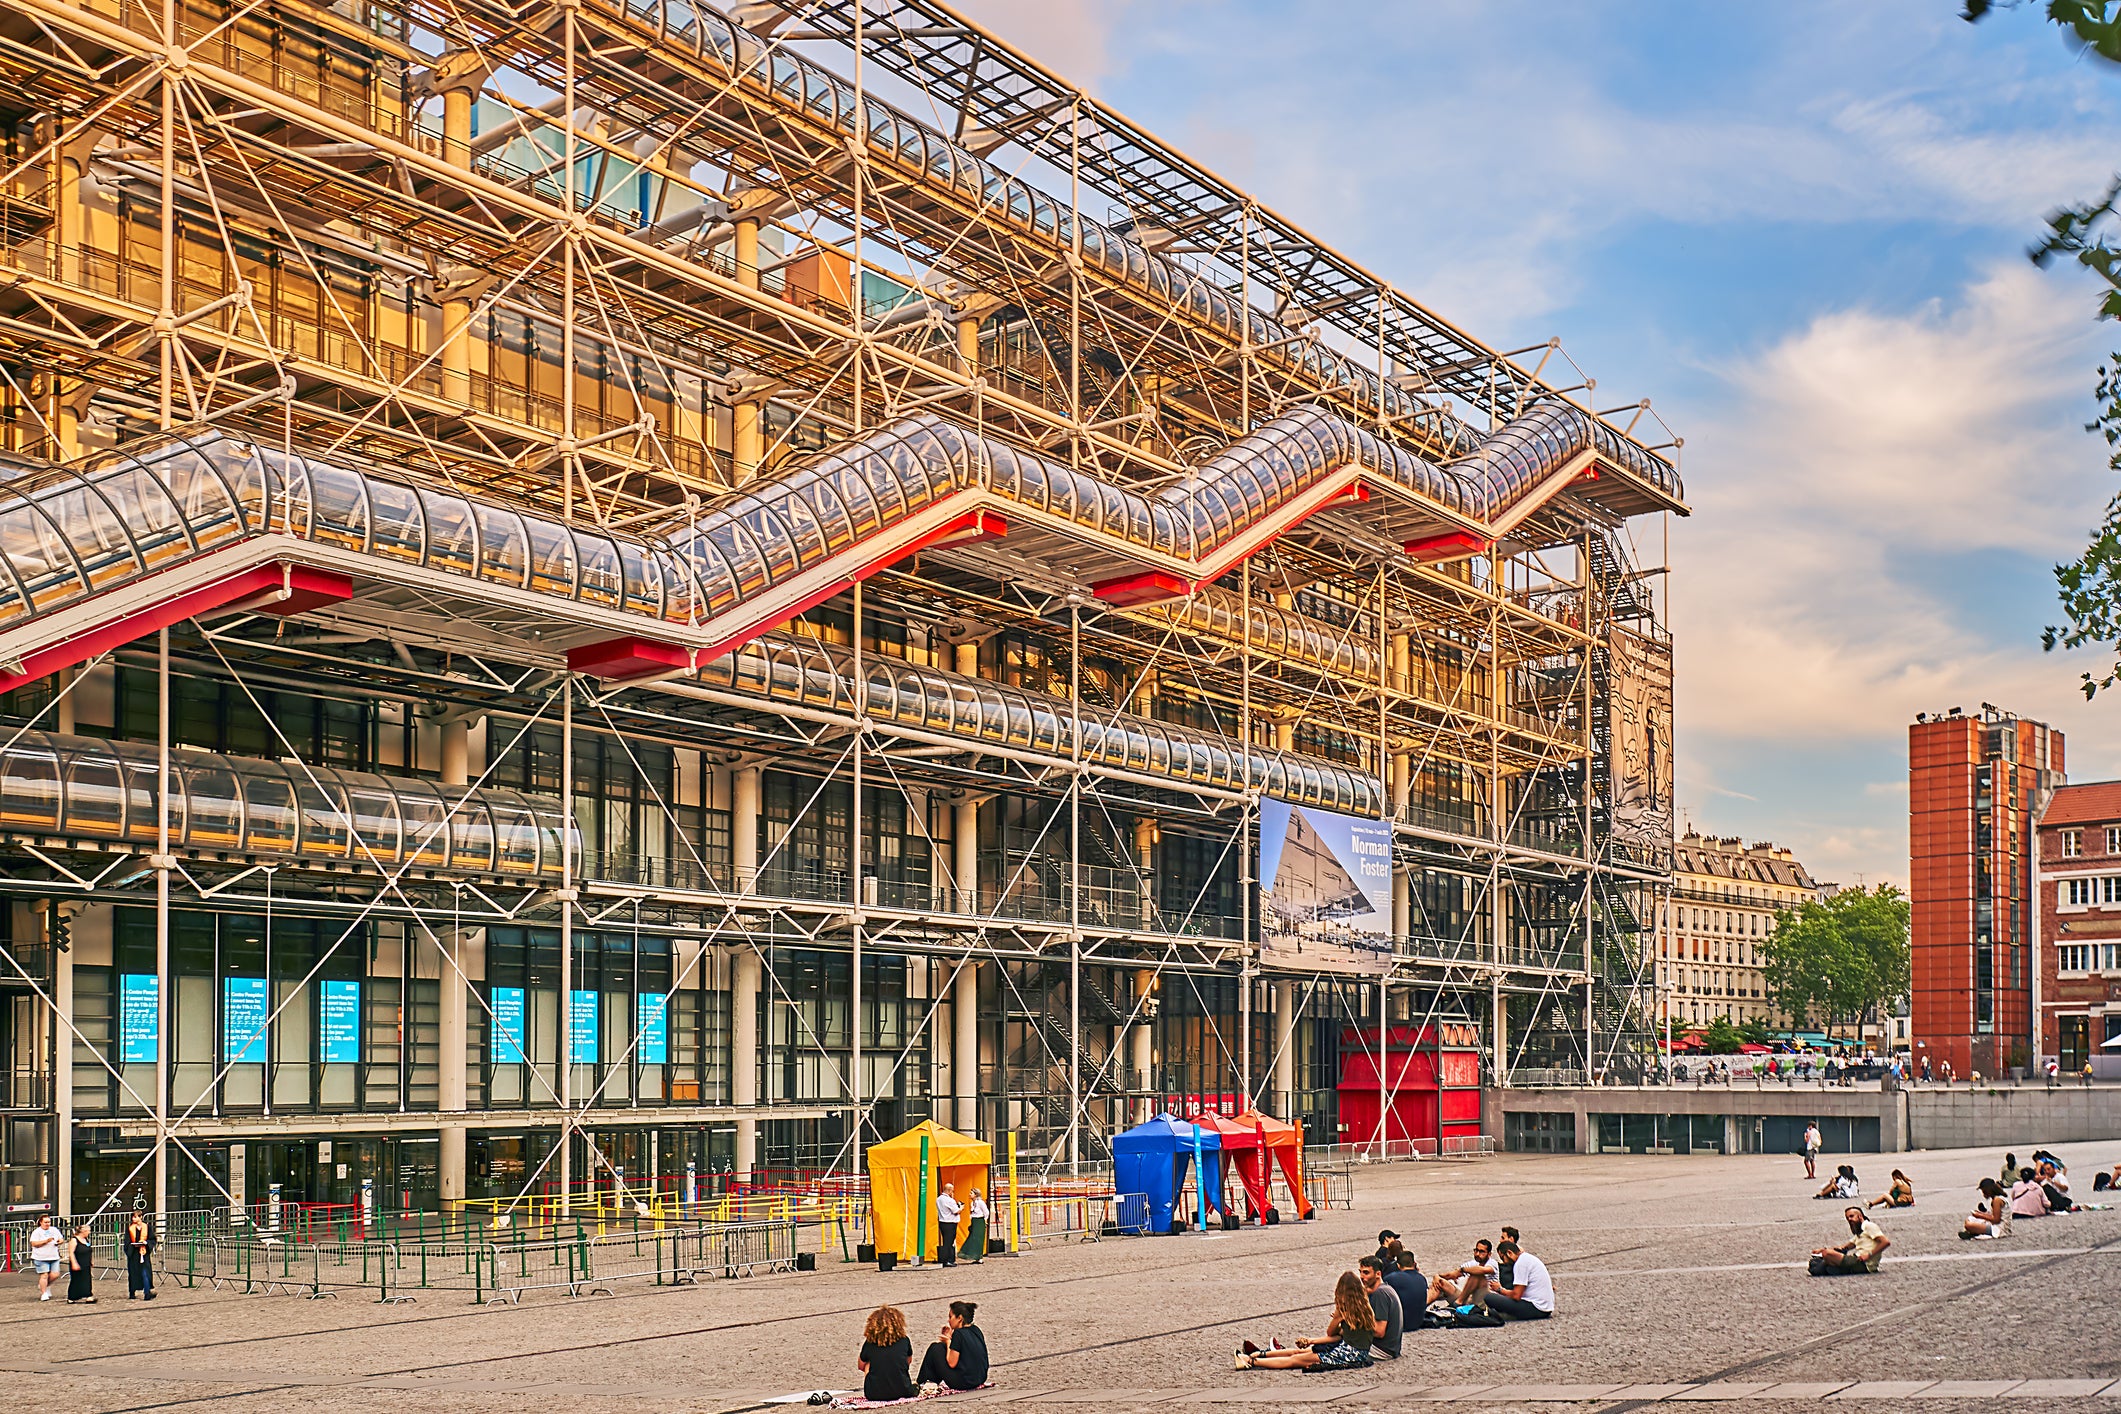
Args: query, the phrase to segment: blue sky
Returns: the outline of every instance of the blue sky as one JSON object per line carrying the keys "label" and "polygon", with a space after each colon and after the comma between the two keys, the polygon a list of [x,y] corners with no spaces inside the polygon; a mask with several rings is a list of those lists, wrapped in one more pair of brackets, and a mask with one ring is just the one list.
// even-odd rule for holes
{"label": "blue sky", "polygon": [[[2115,701],[2086,704],[2075,687],[2084,662],[2040,652],[2038,631],[2055,616],[2050,565],[2074,552],[2113,488],[2100,442],[2084,433],[2094,368],[2121,332],[2094,322],[2088,275],[2035,271],[2022,254],[2051,207],[2095,193],[2121,163],[2121,73],[2074,55],[2031,8],[1969,27],[1950,0],[1872,0],[1860,5],[1210,3],[1206,0],[974,0],[974,16],[1492,344],[1514,348],[1559,334],[1608,407],[1646,396],[1686,440],[1683,467],[1695,517],[1672,524],[1680,806],[1701,830],[1786,842],[1824,878],[1906,881],[1905,730],[1915,711],[1994,702],[2065,730],[2074,780],[2121,775]],[[1655,552],[1662,528],[1644,523],[1637,540]]]}

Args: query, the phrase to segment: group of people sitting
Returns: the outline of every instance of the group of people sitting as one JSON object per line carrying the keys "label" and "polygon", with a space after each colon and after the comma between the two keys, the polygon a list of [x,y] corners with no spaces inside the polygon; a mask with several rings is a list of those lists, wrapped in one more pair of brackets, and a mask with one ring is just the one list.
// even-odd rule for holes
{"label": "group of people sitting", "polygon": [[[2072,1200],[2066,1166],[2059,1157],[2045,1150],[2035,1150],[2030,1165],[2021,1165],[2015,1153],[2006,1154],[1999,1177],[1980,1180],[1978,1200],[1972,1212],[1964,1219],[1960,1235],[1963,1240],[1992,1240],[2009,1235],[2013,1220],[2079,1211],[2088,1206]],[[2098,1175],[2107,1182],[2094,1187],[2111,1187],[2121,1175],[2121,1165],[2116,1166],[2115,1173]]]}
{"label": "group of people sitting", "polygon": [[[1865,1209],[1880,1207],[1901,1208],[1914,1206],[1915,1196],[1911,1181],[1904,1172],[1896,1168],[1892,1172],[1888,1190],[1862,1204]],[[1861,1182],[1852,1164],[1840,1164],[1833,1178],[1814,1195],[1815,1199],[1849,1200],[1861,1197]]]}
{"label": "group of people sitting", "polygon": [[864,1375],[863,1397],[872,1404],[911,1399],[946,1389],[965,1391],[980,1388],[988,1382],[989,1358],[983,1333],[975,1323],[976,1304],[968,1301],[952,1301],[937,1340],[928,1346],[917,1376],[912,1373],[912,1347],[902,1310],[888,1304],[879,1306],[867,1318],[856,1368]]}
{"label": "group of people sitting", "polygon": [[1357,1268],[1343,1273],[1336,1282],[1332,1311],[1323,1336],[1298,1338],[1289,1347],[1272,1338],[1264,1347],[1247,1339],[1234,1354],[1237,1369],[1343,1370],[1369,1367],[1379,1360],[1400,1359],[1405,1331],[1431,1325],[1499,1325],[1505,1320],[1543,1320],[1555,1314],[1555,1291],[1544,1261],[1523,1250],[1518,1230],[1505,1226],[1499,1242],[1476,1241],[1469,1261],[1427,1277],[1395,1231],[1381,1231],[1377,1251],[1361,1258]]}

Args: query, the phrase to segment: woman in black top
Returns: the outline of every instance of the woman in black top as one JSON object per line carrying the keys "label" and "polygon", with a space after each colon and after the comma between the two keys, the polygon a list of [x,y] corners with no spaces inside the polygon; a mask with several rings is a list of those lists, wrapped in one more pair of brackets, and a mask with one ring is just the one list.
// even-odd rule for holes
{"label": "woman in black top", "polygon": [[872,1312],[865,1323],[864,1340],[858,1359],[858,1368],[865,1376],[863,1392],[865,1398],[873,1402],[913,1398],[919,1393],[909,1374],[912,1351],[902,1312],[891,1305],[882,1305]]}
{"label": "woman in black top", "polygon": [[975,1390],[987,1382],[989,1360],[983,1334],[974,1323],[976,1304],[971,1302],[953,1301],[946,1322],[940,1331],[941,1339],[929,1347],[924,1357],[919,1377],[919,1384],[938,1383],[957,1390]]}
{"label": "woman in black top", "polygon": [[93,1267],[90,1225],[84,1222],[78,1228],[68,1251],[69,1281],[66,1300],[71,1304],[93,1304],[97,1301],[93,1293]]}

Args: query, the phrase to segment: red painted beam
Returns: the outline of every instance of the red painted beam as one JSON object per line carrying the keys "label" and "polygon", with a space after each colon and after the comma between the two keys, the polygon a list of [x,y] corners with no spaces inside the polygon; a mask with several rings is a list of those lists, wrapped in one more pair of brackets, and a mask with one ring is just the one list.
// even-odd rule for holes
{"label": "red painted beam", "polygon": [[1092,585],[1092,592],[1099,600],[1121,607],[1133,607],[1183,597],[1191,593],[1194,587],[1190,582],[1162,570],[1153,570],[1104,581]]}
{"label": "red painted beam", "polygon": [[568,664],[571,671],[606,681],[622,681],[691,667],[691,656],[681,647],[644,638],[628,636],[578,646],[568,652]]}
{"label": "red painted beam", "polygon": [[1008,534],[1007,520],[991,510],[974,510],[955,517],[909,543],[893,547],[862,565],[847,578],[830,581],[773,617],[742,628],[699,652],[697,662],[709,662],[780,626],[854,585],[925,549],[999,539]]}
{"label": "red painted beam", "polygon": [[1442,534],[1404,543],[1403,550],[1412,558],[1425,563],[1438,562],[1463,558],[1484,553],[1489,549],[1489,541],[1465,531],[1451,531]]}
{"label": "red painted beam", "polygon": [[234,612],[257,612],[291,616],[352,598],[352,580],[346,576],[296,565],[278,564],[255,567],[102,623],[51,647],[29,654],[18,664],[0,670],[1,693],[89,660],[100,654],[191,618]]}

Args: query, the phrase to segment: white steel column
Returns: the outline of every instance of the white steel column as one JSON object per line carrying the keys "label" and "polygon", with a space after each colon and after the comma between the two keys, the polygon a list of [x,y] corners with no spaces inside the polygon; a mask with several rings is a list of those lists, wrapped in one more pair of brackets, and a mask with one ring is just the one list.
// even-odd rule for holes
{"label": "white steel column", "polygon": [[[1152,1013],[1156,974],[1154,968],[1141,968],[1135,972],[1135,1012],[1136,1020],[1131,1039],[1131,1066],[1135,1073],[1134,1082],[1143,1092],[1153,1091],[1154,1047],[1154,1019]],[[1153,1116],[1156,1108],[1156,1097],[1150,1093],[1143,1093],[1138,1120],[1144,1121]]]}
{"label": "white steel column", "polygon": [[73,955],[71,949],[53,951],[53,1006],[51,1010],[52,1072],[55,1138],[54,1211],[61,1214],[72,1212],[73,1157],[72,1036],[71,1023],[74,1016],[74,988]]}
{"label": "white steel column", "polygon": [[1294,1108],[1295,1046],[1294,1041],[1296,984],[1292,981],[1284,981],[1274,985],[1275,1022],[1274,1101],[1277,1117],[1290,1123]]}
{"label": "white steel column", "polygon": [[758,890],[758,822],[761,806],[761,767],[745,766],[733,772],[731,801],[732,860],[736,892],[749,895]]}
{"label": "white steel column", "polygon": [[[436,931],[437,942],[445,954],[439,972],[438,1104],[443,1115],[462,1114],[468,1109],[468,1054],[469,1002],[465,944],[468,930],[452,927]],[[439,1195],[446,1212],[465,1198],[467,1129],[464,1123],[445,1120],[439,1126],[438,1161]],[[444,722],[441,735],[441,784],[461,790],[468,785],[468,720],[457,718]]]}
{"label": "white steel column", "polygon": [[[572,1059],[573,923],[575,890],[573,850],[563,849],[563,881],[558,894],[561,910],[559,947],[557,1097],[562,1114],[559,1163],[560,1191],[563,1203],[571,1205],[573,1112],[572,1105]],[[563,819],[571,829],[575,825],[573,727],[573,677],[570,672],[562,681],[562,720],[560,772]]]}
{"label": "white steel column", "polygon": [[170,854],[170,817],[171,727],[169,629],[161,629],[157,641],[158,756],[157,785],[156,927],[157,1025],[155,1103],[155,1207],[158,1229],[164,1224],[169,1210],[168,1125],[173,1005],[170,950],[171,912],[170,877],[174,862]]}
{"label": "white steel column", "polygon": [[[759,1096],[759,1029],[758,1006],[763,969],[759,956],[747,945],[736,950],[732,959],[730,1001],[730,1092],[732,1105],[743,1112],[757,1107]],[[740,1179],[749,1179],[756,1164],[758,1119],[753,1115],[741,1112],[736,1122],[734,1174]]]}
{"label": "white steel column", "polygon": [[979,1029],[978,1025],[980,964],[968,961],[960,969],[952,991],[953,1026],[952,1077],[956,1103],[956,1127],[963,1133],[976,1135],[979,1131]]}

